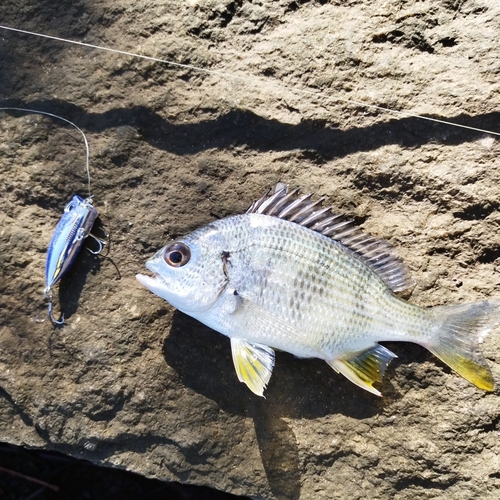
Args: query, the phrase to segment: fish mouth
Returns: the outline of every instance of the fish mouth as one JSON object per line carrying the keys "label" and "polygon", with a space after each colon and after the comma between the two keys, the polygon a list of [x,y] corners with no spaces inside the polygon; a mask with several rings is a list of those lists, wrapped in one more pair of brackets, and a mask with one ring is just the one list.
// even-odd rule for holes
{"label": "fish mouth", "polygon": [[142,285],[150,290],[154,293],[156,289],[160,286],[165,285],[165,281],[159,273],[155,272],[154,265],[156,259],[156,255],[147,261],[145,265],[148,271],[150,271],[154,276],[150,276],[142,274],[136,274],[136,278]]}
{"label": "fish mouth", "polygon": [[155,276],[153,277],[141,274],[136,274],[136,279],[145,287],[151,290],[157,287],[160,281],[159,277],[155,272]]}
{"label": "fish mouth", "polygon": [[145,287],[154,293],[158,295],[158,290],[166,287],[166,283],[160,274],[153,272],[154,276],[152,276],[141,274],[136,274],[136,279]]}

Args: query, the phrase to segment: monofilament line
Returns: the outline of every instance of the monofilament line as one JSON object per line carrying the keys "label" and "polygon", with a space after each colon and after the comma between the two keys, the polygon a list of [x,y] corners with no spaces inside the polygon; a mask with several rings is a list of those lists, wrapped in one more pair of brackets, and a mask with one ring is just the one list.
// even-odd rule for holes
{"label": "monofilament line", "polygon": [[289,86],[283,83],[248,75],[242,76],[216,70],[212,70],[188,64],[180,63],[173,61],[102,46],[29,31],[0,25],[1,29],[71,44],[80,46],[114,53],[161,63],[172,66],[241,81],[249,83],[254,82],[258,82],[262,84],[270,85],[278,89],[290,91],[300,94],[331,99],[336,101],[380,111],[386,112],[401,116],[409,117],[483,133],[498,136],[500,136],[500,132],[491,131],[430,117],[370,104],[365,102],[348,99],[337,96],[332,96],[323,92],[297,88]]}
{"label": "monofilament line", "polygon": [[24,108],[10,107],[0,107],[0,111],[18,111],[43,115],[58,119],[63,121],[69,124],[81,133],[85,144],[86,154],[86,170],[87,174],[88,186],[89,198],[92,198],[91,191],[91,181],[89,164],[90,152],[88,142],[86,137],[83,131],[75,124],[69,120],[59,116],[51,113],[38,110],[28,109]]}

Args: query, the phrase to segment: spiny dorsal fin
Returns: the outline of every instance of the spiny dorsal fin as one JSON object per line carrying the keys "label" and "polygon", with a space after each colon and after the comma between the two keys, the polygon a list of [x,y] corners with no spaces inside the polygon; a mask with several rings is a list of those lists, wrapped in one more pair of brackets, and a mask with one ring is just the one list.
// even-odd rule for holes
{"label": "spiny dorsal fin", "polygon": [[299,187],[288,192],[287,186],[277,184],[275,193],[271,194],[267,193],[252,204],[246,213],[256,213],[278,217],[298,224],[323,234],[340,243],[355,253],[380,276],[394,292],[400,292],[411,288],[414,283],[406,266],[401,259],[394,255],[392,247],[385,241],[375,238],[356,227],[353,222],[343,214],[333,214],[331,207],[320,208],[324,198],[311,203],[312,193],[298,197]]}

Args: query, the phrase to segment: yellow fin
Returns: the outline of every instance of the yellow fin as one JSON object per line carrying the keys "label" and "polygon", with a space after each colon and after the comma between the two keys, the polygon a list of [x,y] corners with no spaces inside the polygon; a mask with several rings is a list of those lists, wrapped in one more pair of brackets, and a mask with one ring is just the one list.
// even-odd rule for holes
{"label": "yellow fin", "polygon": [[453,352],[449,353],[433,349],[432,352],[451,368],[454,370],[464,378],[479,388],[490,392],[494,390],[494,380],[491,372],[489,368],[472,360]]}
{"label": "yellow fin", "polygon": [[493,302],[484,301],[476,303],[436,307],[432,309],[436,319],[441,325],[435,336],[426,342],[421,344],[463,377],[481,389],[488,391],[494,391],[494,381],[488,365],[479,348],[480,343],[493,327],[500,323],[500,304]]}
{"label": "yellow fin", "polygon": [[380,397],[381,393],[373,387],[373,382],[381,382],[387,366],[391,360],[397,356],[389,350],[380,345],[358,352],[352,353],[333,360],[327,363],[337,371],[341,373],[352,382],[362,388]]}
{"label": "yellow fin", "polygon": [[275,354],[273,349],[267,346],[260,344],[250,343],[241,339],[231,338],[232,356],[238,379],[246,384],[252,392],[259,396],[263,396],[263,392],[267,385],[270,379],[274,365]]}

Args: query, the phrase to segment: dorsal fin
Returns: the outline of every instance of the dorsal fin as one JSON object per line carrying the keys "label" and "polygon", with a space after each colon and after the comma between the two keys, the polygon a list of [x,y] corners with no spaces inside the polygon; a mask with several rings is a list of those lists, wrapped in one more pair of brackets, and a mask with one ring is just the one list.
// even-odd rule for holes
{"label": "dorsal fin", "polygon": [[267,193],[258,200],[253,203],[246,213],[256,213],[278,217],[301,225],[323,234],[340,243],[352,251],[376,272],[394,292],[400,292],[411,288],[414,283],[406,266],[400,258],[395,255],[391,246],[386,242],[361,231],[354,223],[343,214],[333,214],[331,207],[320,208],[324,198],[311,203],[312,193],[298,197],[299,188],[295,188],[289,192],[286,186],[278,184],[273,194]]}

